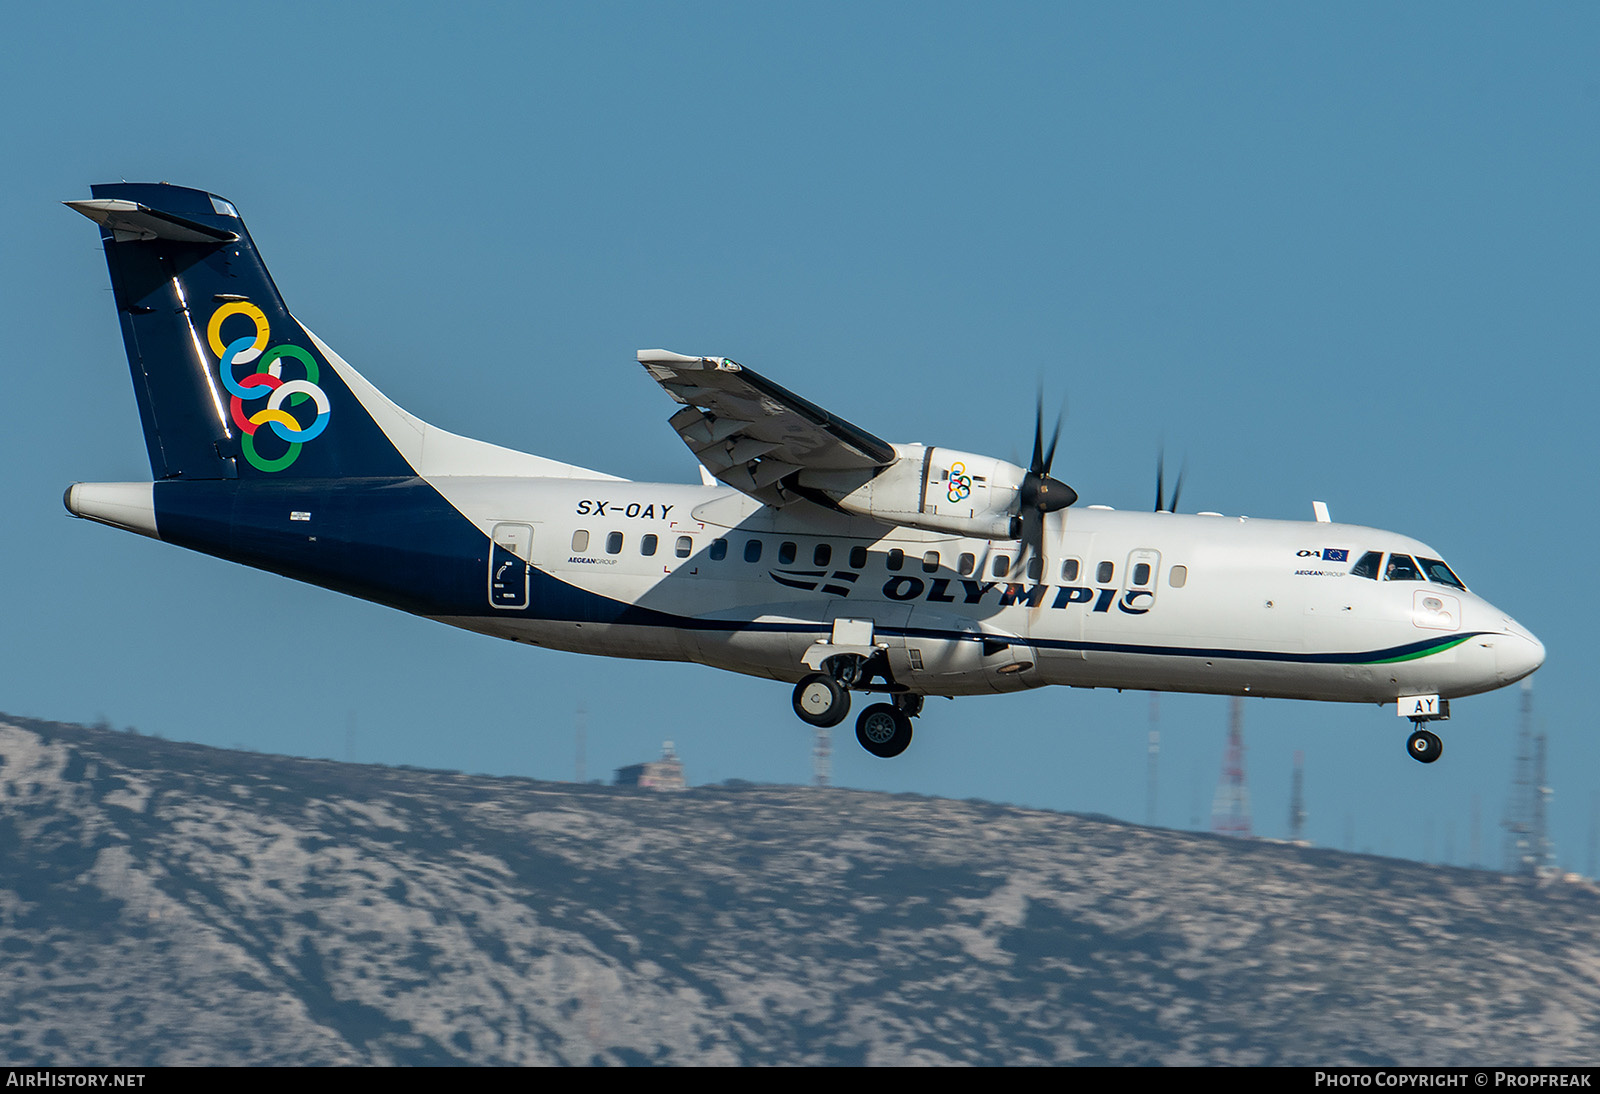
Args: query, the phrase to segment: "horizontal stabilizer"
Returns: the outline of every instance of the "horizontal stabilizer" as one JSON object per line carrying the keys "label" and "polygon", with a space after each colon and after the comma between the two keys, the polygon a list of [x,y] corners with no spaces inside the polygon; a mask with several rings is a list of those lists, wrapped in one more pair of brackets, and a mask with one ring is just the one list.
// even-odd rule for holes
{"label": "horizontal stabilizer", "polygon": [[239,240],[237,233],[198,223],[170,213],[161,212],[134,201],[113,199],[84,199],[62,203],[112,231],[115,241],[163,239],[189,243],[220,243]]}

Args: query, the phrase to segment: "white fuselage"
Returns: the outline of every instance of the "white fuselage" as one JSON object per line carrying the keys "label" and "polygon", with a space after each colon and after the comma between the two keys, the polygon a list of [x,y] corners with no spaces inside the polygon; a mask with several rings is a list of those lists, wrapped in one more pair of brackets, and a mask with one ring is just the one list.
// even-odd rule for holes
{"label": "white fuselage", "polygon": [[695,661],[788,682],[804,676],[806,649],[829,639],[836,619],[869,620],[899,683],[924,695],[960,695],[1052,685],[1206,692],[1376,703],[1425,692],[1454,697],[1490,690],[1529,674],[1543,659],[1542,645],[1503,612],[1465,589],[1425,581],[1371,579],[1350,575],[1351,564],[1369,550],[1438,558],[1437,552],[1406,536],[1352,525],[1078,508],[1052,515],[1042,558],[1019,564],[1017,545],[885,525],[807,505],[774,510],[727,488],[594,480],[436,478],[431,485],[484,531],[527,529],[504,538],[538,573],[607,601],[636,606],[649,618],[607,623],[533,609],[446,618],[453,625],[537,645],[612,656]]}

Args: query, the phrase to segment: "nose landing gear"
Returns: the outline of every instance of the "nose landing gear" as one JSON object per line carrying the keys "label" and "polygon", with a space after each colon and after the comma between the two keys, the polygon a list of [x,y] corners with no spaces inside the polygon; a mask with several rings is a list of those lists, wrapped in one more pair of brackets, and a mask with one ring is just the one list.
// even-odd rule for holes
{"label": "nose landing gear", "polygon": [[1442,740],[1435,734],[1419,727],[1409,737],[1407,746],[1409,754],[1418,761],[1430,765],[1441,757],[1443,749]]}
{"label": "nose landing gear", "polygon": [[1440,737],[1426,728],[1428,722],[1449,720],[1449,701],[1434,695],[1401,698],[1397,705],[1398,712],[1409,719],[1413,726],[1413,731],[1407,741],[1407,752],[1418,762],[1429,764],[1436,762],[1442,754],[1443,746]]}

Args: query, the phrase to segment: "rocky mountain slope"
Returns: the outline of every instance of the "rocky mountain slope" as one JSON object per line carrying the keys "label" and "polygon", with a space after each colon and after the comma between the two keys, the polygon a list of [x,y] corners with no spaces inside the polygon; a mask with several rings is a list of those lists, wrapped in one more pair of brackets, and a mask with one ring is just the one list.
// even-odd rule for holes
{"label": "rocky mountain slope", "polygon": [[1094,818],[902,795],[786,787],[700,788],[680,795],[292,759],[0,716],[0,1058],[9,1064],[766,1063],[1591,1063],[1600,1057],[1600,897],[1586,884],[1531,886],[1496,874],[1154,829]]}

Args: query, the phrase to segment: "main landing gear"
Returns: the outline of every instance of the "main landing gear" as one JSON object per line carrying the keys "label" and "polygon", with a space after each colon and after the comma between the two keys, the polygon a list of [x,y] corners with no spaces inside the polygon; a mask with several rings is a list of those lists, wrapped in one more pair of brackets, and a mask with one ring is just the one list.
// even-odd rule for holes
{"label": "main landing gear", "polygon": [[796,686],[793,695],[793,704],[796,714],[805,722],[821,728],[828,728],[838,724],[849,714],[850,697],[847,689],[832,676],[824,673],[813,673],[803,678]]}
{"label": "main landing gear", "polygon": [[912,735],[912,728],[909,716],[892,704],[880,703],[867,707],[857,720],[856,735],[859,742],[868,752],[885,759],[899,755],[909,746]]}
{"label": "main landing gear", "polygon": [[[890,692],[891,702],[873,704],[861,712],[856,722],[856,736],[862,747],[875,756],[889,758],[901,754],[909,746],[912,736],[911,719],[922,712],[923,696],[909,692],[893,692],[886,670],[859,656],[840,656],[823,663],[824,671],[809,674],[800,680],[793,692],[793,709],[803,721],[820,728],[829,728],[842,722],[850,712],[850,689]],[[873,683],[879,675],[884,683]]]}

